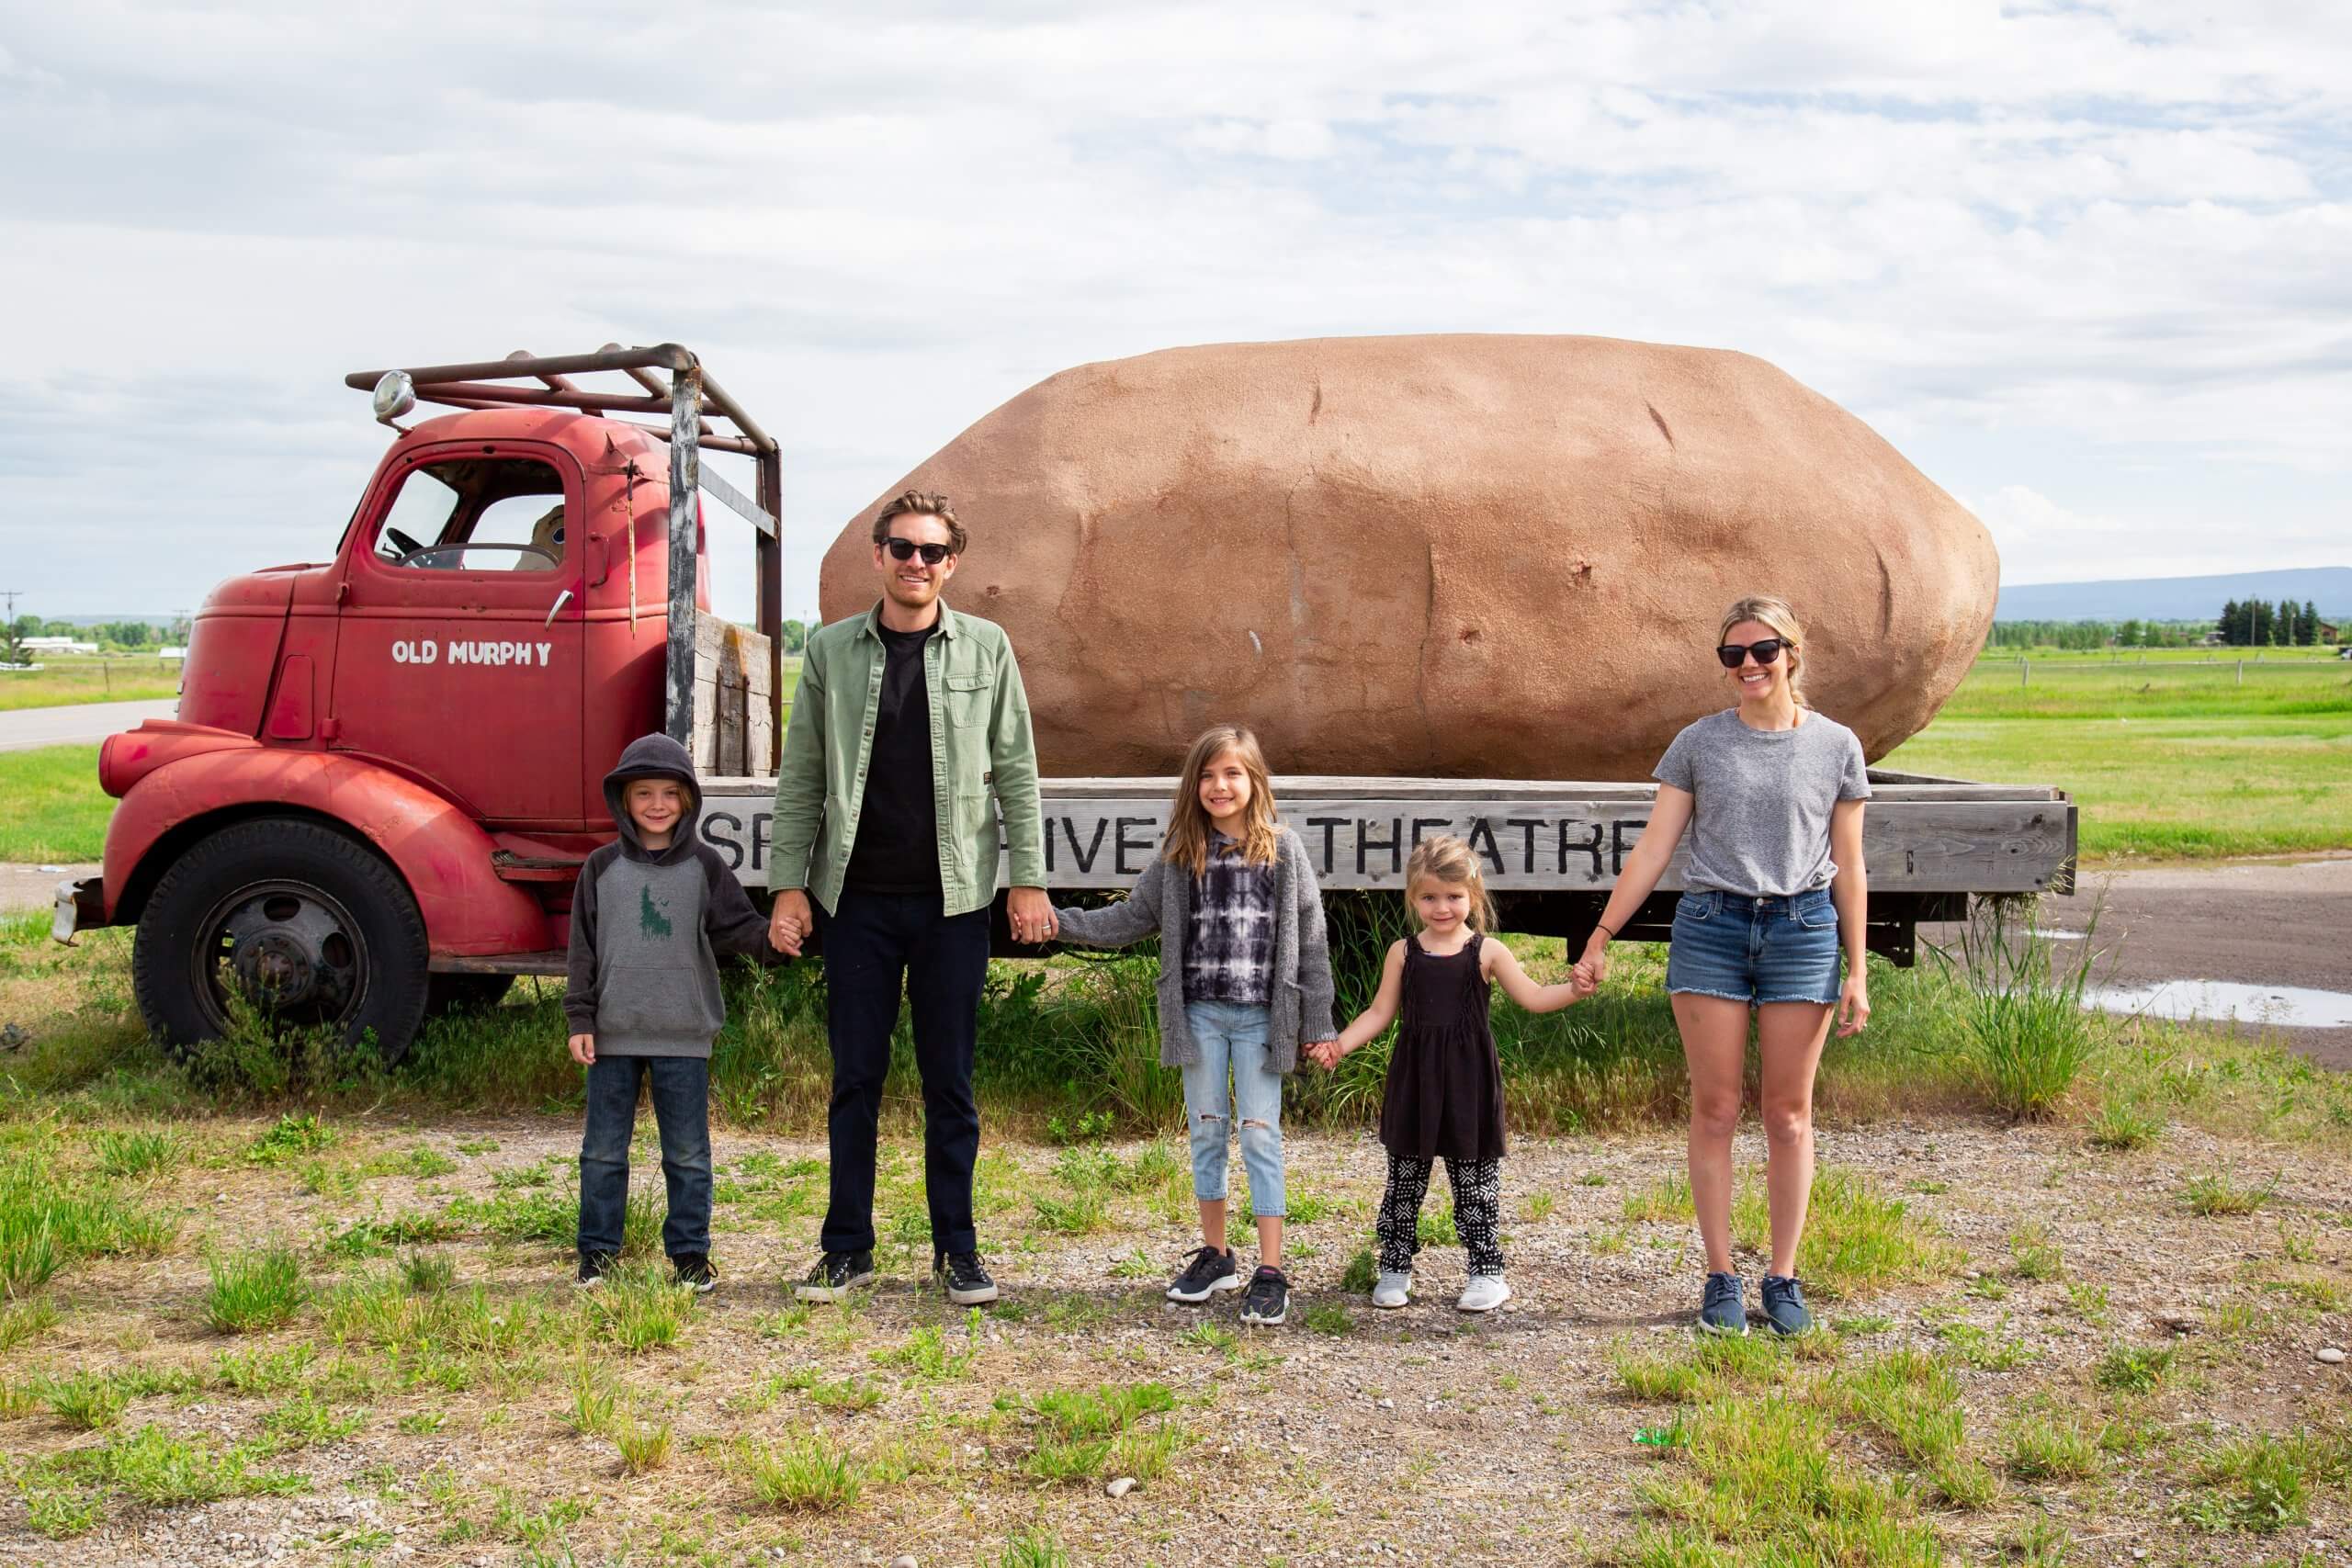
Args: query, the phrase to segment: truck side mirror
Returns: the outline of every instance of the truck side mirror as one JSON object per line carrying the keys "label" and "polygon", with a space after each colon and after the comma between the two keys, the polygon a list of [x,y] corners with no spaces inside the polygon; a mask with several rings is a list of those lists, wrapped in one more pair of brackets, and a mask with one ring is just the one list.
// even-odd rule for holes
{"label": "truck side mirror", "polygon": [[372,393],[372,404],[375,419],[404,434],[408,432],[395,422],[399,417],[411,412],[416,402],[412,378],[406,371],[394,370],[386,372],[378,381]]}

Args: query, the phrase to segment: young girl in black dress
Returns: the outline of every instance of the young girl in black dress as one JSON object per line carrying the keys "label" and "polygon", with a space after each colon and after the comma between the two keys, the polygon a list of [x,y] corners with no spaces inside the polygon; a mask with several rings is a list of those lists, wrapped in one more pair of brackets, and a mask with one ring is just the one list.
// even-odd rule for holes
{"label": "young girl in black dress", "polygon": [[1374,1306],[1400,1308],[1408,1301],[1419,1215],[1436,1158],[1444,1157],[1453,1194],[1455,1223],[1468,1255],[1468,1280],[1456,1305],[1464,1312],[1488,1312],[1510,1298],[1499,1242],[1499,1160],[1506,1150],[1501,1072],[1488,1019],[1490,986],[1498,981],[1509,998],[1532,1013],[1556,1011],[1592,994],[1577,978],[1544,987],[1531,980],[1509,949],[1486,935],[1496,920],[1477,855],[1460,837],[1427,840],[1416,848],[1408,865],[1406,897],[1418,933],[1391,945],[1374,999],[1335,1040],[1309,1048],[1327,1070],[1344,1055],[1374,1040],[1403,1012],[1385,1084],[1379,1137],[1388,1152],[1388,1176],[1376,1226],[1381,1247]]}

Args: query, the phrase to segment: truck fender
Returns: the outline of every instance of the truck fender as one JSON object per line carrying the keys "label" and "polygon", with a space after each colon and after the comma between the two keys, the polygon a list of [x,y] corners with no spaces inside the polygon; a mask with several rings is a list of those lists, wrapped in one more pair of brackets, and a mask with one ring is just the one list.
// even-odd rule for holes
{"label": "truck fender", "polygon": [[[462,810],[422,785],[377,764],[347,755],[266,747],[248,738],[215,730],[175,740],[182,750],[128,786],[107,829],[103,878],[106,918],[111,924],[134,919],[148,889],[180,847],[212,827],[270,813],[298,814],[329,821],[373,846],[400,874],[418,903],[433,953],[460,955],[543,952],[557,946],[547,913],[529,893],[497,877],[492,865],[493,840]],[[110,740],[109,749],[137,733]]]}

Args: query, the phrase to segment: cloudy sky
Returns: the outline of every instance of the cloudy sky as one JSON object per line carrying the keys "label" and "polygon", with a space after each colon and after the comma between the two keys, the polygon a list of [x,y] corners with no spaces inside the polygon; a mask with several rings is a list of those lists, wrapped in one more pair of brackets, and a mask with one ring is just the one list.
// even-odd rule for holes
{"label": "cloudy sky", "polygon": [[790,607],[813,609],[815,558],[845,520],[904,471],[1018,389],[1065,366],[1195,342],[1452,330],[1594,333],[1749,350],[1853,409],[1993,526],[2010,582],[2343,563],[2352,552],[2352,7],[2335,4],[1608,3],[1332,7],[1284,4],[688,6],[558,4],[187,6],[0,4],[0,282],[7,322],[0,389],[0,584],[44,614],[175,611],[230,571],[328,552],[383,444],[345,370],[675,338],[693,346],[786,444]]}

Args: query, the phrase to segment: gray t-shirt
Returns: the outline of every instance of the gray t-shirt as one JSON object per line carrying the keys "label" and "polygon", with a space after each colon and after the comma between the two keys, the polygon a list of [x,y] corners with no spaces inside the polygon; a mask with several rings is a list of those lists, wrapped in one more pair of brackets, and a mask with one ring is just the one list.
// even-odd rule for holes
{"label": "gray t-shirt", "polygon": [[1832,807],[1840,800],[1867,798],[1871,793],[1860,743],[1850,729],[1807,708],[1798,728],[1787,730],[1756,730],[1729,709],[1698,720],[1679,733],[1653,773],[1657,781],[1690,792],[1695,798],[1686,888],[1755,897],[1785,897],[1829,885],[1837,874],[1829,845]]}

